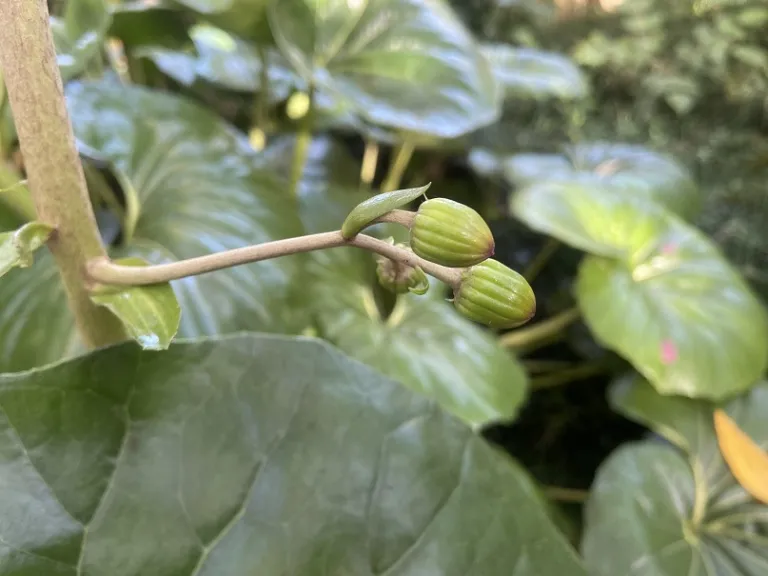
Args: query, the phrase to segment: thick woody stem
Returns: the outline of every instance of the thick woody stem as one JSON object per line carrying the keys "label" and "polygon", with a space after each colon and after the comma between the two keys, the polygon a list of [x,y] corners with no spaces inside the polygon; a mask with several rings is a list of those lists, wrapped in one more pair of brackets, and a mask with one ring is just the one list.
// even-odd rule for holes
{"label": "thick woody stem", "polygon": [[106,345],[124,339],[122,325],[110,312],[93,304],[84,285],[83,274],[88,259],[106,257],[90,202],[67,111],[50,28],[46,0],[0,0],[0,28],[3,32],[0,44],[0,67],[3,71],[26,170],[29,187],[39,220],[56,228],[48,244],[60,272],[69,303],[85,344],[91,347]]}
{"label": "thick woody stem", "polygon": [[142,267],[121,266],[112,262],[105,256],[93,259],[88,263],[87,272],[89,280],[93,285],[144,285],[160,283],[288,255],[345,246],[353,246],[379,254],[408,266],[419,267],[425,272],[455,288],[460,281],[461,270],[446,267],[424,260],[409,250],[395,246],[371,236],[360,234],[348,240],[343,238],[340,231],[335,231],[298,237],[230,250],[171,263]]}

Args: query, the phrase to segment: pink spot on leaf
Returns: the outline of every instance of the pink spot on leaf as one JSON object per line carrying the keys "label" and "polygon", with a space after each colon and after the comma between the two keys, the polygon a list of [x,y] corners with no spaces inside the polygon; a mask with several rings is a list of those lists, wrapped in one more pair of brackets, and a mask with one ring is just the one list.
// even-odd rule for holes
{"label": "pink spot on leaf", "polygon": [[678,248],[677,244],[671,242],[662,246],[661,250],[662,254],[666,255],[670,255],[676,252],[677,248]]}
{"label": "pink spot on leaf", "polygon": [[678,350],[676,345],[670,340],[664,340],[661,344],[660,350],[661,362],[664,364],[670,364],[674,362],[678,359]]}

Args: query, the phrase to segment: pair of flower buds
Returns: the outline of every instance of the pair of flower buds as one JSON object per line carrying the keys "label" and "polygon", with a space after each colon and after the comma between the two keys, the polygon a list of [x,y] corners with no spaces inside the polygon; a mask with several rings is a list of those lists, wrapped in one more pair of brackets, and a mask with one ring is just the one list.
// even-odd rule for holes
{"label": "pair of flower buds", "polygon": [[[425,200],[413,216],[410,225],[410,246],[400,245],[423,259],[445,267],[461,269],[453,286],[453,303],[457,310],[467,318],[490,327],[502,329],[516,327],[529,321],[535,313],[536,305],[533,290],[523,276],[494,259],[495,242],[489,226],[476,211],[460,203],[443,198]],[[342,234],[348,238],[354,236],[363,227],[424,193],[426,187],[381,194],[361,204],[350,213],[342,228]],[[412,292],[423,295],[429,288],[429,282],[422,268],[416,267],[381,256],[378,259],[377,273],[380,284],[395,293]]]}

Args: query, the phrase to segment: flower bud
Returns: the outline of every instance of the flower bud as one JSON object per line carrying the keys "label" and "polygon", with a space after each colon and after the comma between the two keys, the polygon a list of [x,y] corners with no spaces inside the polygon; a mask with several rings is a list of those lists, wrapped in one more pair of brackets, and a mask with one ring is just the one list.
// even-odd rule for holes
{"label": "flower bud", "polygon": [[535,296],[531,287],[522,275],[493,259],[488,259],[464,271],[459,285],[454,292],[454,305],[461,314],[474,321],[493,328],[511,328],[524,324],[534,316],[536,309]]}
{"label": "flower bud", "polygon": [[[380,284],[389,291],[399,294],[410,292],[420,295],[426,294],[430,286],[429,280],[425,273],[419,267],[412,267],[402,263],[394,261],[383,256],[377,257],[377,276]],[[400,244],[399,246],[408,248]]]}
{"label": "flower bud", "polygon": [[495,245],[492,233],[483,218],[474,210],[464,205],[448,199],[438,198],[423,202],[416,213],[411,229],[410,240],[411,247],[416,254],[429,261],[450,267],[465,267],[480,263],[494,254]]}

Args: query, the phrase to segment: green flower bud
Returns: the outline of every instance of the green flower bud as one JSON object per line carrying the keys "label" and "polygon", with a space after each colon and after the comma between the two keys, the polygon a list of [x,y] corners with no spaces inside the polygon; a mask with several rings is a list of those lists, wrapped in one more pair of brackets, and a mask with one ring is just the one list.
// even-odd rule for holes
{"label": "green flower bud", "polygon": [[418,256],[435,263],[450,267],[465,267],[480,263],[494,254],[495,245],[492,233],[483,218],[474,210],[464,205],[448,199],[439,198],[428,200],[421,204],[416,214],[411,228],[410,239],[411,248]]}
{"label": "green flower bud", "polygon": [[[388,290],[397,294],[412,292],[419,295],[423,295],[428,291],[430,284],[427,276],[421,268],[409,266],[389,259],[383,256],[377,256],[377,276],[380,284]],[[401,247],[408,248],[405,245],[397,244]]]}
{"label": "green flower bud", "polygon": [[493,328],[511,328],[524,324],[534,316],[536,309],[535,296],[531,287],[522,275],[493,259],[489,259],[466,270],[462,274],[461,281],[454,293],[454,305],[461,314],[472,320]]}

